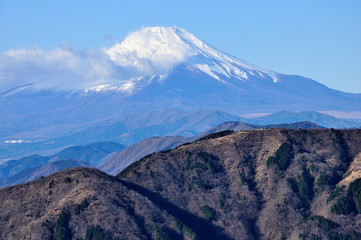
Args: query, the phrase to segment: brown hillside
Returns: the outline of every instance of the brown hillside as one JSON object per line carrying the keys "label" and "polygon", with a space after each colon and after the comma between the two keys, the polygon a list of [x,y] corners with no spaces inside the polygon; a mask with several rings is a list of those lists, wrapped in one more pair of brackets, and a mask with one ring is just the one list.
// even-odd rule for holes
{"label": "brown hillside", "polygon": [[[134,164],[117,176],[129,181],[134,182],[159,193],[174,204],[201,217],[205,215],[201,207],[208,206],[214,209],[215,215],[212,222],[223,229],[230,236],[235,239],[280,239],[284,237],[291,239],[298,239],[304,235],[306,240],[313,234],[325,238],[334,231],[346,234],[352,230],[361,232],[361,215],[355,215],[344,216],[331,213],[330,209],[336,199],[327,203],[327,198],[341,180],[348,177],[348,168],[358,166],[354,161],[359,162],[359,155],[361,151],[361,130],[289,130],[258,130],[238,132],[227,136],[198,142],[188,145],[181,146],[173,151],[152,155]],[[267,166],[268,159],[273,156],[283,143],[288,143],[292,149],[289,154],[289,164],[283,171],[278,164]],[[319,215],[332,220],[339,226],[326,230],[318,226],[318,222],[309,219],[315,215]],[[290,182],[302,183],[302,176],[307,176],[308,181],[305,190],[309,194],[300,194],[292,189]],[[358,172],[358,176],[351,174],[353,180],[361,177]]]}
{"label": "brown hillside", "polygon": [[[150,155],[128,167],[115,178],[94,169],[76,168],[67,170],[36,181],[0,190],[0,239],[55,239],[61,233],[74,239],[83,238],[98,226],[97,230],[116,239],[290,239],[361,239],[361,215],[358,211],[357,193],[359,185],[354,182],[360,177],[359,170],[361,147],[361,130],[331,130],[327,129],[303,130],[270,129],[237,132],[221,137],[214,135],[210,138],[181,146],[173,150]],[[347,214],[333,211],[346,197],[350,205]],[[349,185],[353,187],[353,192],[348,191]]]}

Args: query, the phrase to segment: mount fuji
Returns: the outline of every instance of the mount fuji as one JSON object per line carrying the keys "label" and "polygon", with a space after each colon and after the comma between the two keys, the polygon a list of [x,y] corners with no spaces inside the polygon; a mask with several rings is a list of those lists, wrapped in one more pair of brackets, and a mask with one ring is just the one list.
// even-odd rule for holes
{"label": "mount fuji", "polygon": [[[264,69],[238,59],[211,46],[184,30],[177,27],[154,27],[152,28],[144,28],[130,35],[121,43],[106,50],[107,55],[119,66],[132,69],[142,74],[138,79],[129,80],[117,88],[130,94],[127,105],[133,102],[151,101],[152,108],[163,109],[167,107],[174,107],[189,110],[197,110],[206,108],[222,110],[233,114],[265,112],[273,112],[282,110],[305,111],[336,110],[343,111],[347,110],[354,111],[360,110],[361,94],[350,94],[331,89],[313,80],[293,75],[285,75]],[[115,87],[110,85],[101,87],[111,89]],[[146,104],[144,109],[148,109],[148,104]],[[136,106],[141,107],[142,103]]]}
{"label": "mount fuji", "polygon": [[118,119],[131,114],[172,109],[183,111],[219,110],[235,115],[259,113],[270,113],[278,111],[361,111],[361,94],[353,94],[331,89],[313,80],[299,76],[277,73],[246,62],[221,51],[201,40],[185,30],[177,27],[149,27],[130,34],[121,42],[110,48],[79,52],[69,48],[59,48],[52,51],[45,51],[38,48],[25,50],[12,50],[0,54],[0,131],[1,135],[0,144],[12,142],[36,142],[73,134],[81,130],[110,121],[114,122]]}

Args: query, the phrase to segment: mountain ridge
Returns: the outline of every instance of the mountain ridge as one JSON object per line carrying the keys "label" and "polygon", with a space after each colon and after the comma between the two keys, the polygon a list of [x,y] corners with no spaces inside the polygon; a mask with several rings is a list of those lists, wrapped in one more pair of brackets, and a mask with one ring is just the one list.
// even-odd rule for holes
{"label": "mountain ridge", "polygon": [[[72,168],[35,181],[0,190],[0,206],[4,211],[0,211],[0,239],[22,238],[35,239],[56,237],[63,232],[54,231],[66,215],[65,224],[60,225],[65,232],[75,238],[84,237],[86,232],[98,225],[97,231],[104,232],[115,238],[138,239],[166,238],[175,239],[278,239],[359,239],[361,232],[359,222],[361,212],[341,213],[334,210],[360,180],[349,178],[348,171],[352,170],[360,161],[361,129],[345,130],[319,129],[305,130],[275,129],[265,129],[237,132],[180,146],[173,150],[149,155],[124,170],[116,177],[109,176],[96,169],[82,168]],[[286,162],[279,161],[281,156],[286,156]],[[345,187],[339,188],[341,182]]]}

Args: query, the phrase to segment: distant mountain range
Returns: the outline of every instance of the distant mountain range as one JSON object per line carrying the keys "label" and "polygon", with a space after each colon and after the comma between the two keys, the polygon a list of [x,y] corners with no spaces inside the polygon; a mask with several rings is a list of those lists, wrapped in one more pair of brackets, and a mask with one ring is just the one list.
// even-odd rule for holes
{"label": "distant mountain range", "polygon": [[361,119],[342,119],[334,117],[324,114],[316,112],[309,111],[299,112],[280,111],[268,115],[256,118],[246,120],[247,122],[252,123],[265,125],[274,124],[290,123],[295,122],[307,121],[315,123],[324,127],[331,128],[348,128],[361,127]]}
{"label": "distant mountain range", "polygon": [[95,167],[101,164],[109,158],[114,153],[122,151],[126,146],[112,142],[99,142],[84,146],[79,146],[69,147],[53,155],[49,156],[33,155],[16,160],[12,160],[0,165],[0,187],[3,186],[20,183],[38,178],[42,176],[45,176],[63,169],[76,166],[93,166]]}
{"label": "distant mountain range", "polygon": [[4,187],[10,185],[14,185],[19,184],[30,181],[39,179],[39,178],[50,175],[50,174],[55,173],[68,168],[75,167],[92,167],[87,161],[81,160],[77,160],[70,159],[66,160],[62,160],[51,162],[46,163],[40,166],[27,168],[20,172],[14,175],[8,176],[10,177],[0,179],[0,187]]}
{"label": "distant mountain range", "polygon": [[[16,143],[5,143],[10,138],[2,137],[3,142],[0,142],[0,159],[13,159],[32,154],[36,154],[49,155],[54,154],[66,147],[76,145],[85,145],[101,141],[111,141],[120,143],[126,145],[134,144],[146,138],[157,136],[175,136],[179,135],[187,137],[192,137],[210,128],[228,121],[238,121],[243,119],[239,117],[220,111],[206,110],[191,112],[185,112],[177,110],[168,110],[164,111],[154,111],[142,113],[134,113],[125,115],[121,117],[85,128],[57,137],[29,142]],[[43,131],[39,128],[39,132]]]}
{"label": "distant mountain range", "polygon": [[38,140],[33,142],[11,143],[4,143],[9,138],[3,137],[0,143],[0,160],[10,159],[14,159],[34,154],[49,155],[54,154],[68,146],[77,145],[85,145],[101,141],[111,141],[120,143],[128,146],[144,139],[156,136],[176,136],[193,137],[211,128],[224,123],[233,121],[246,122],[252,125],[288,124],[295,122],[309,121],[324,127],[333,128],[349,128],[361,126],[361,120],[349,120],[336,118],[331,116],[315,112],[300,112],[296,113],[283,111],[256,118],[244,118],[220,111],[208,110],[189,112],[185,112],[177,110],[167,110],[165,111],[155,111],[143,113],[136,113],[125,115],[119,118],[66,134],[60,137]]}
{"label": "distant mountain range", "polygon": [[95,167],[111,175],[116,175],[130,165],[147,155],[157,152],[173,149],[183,144],[190,143],[214,134],[225,131],[236,131],[258,129],[277,128],[300,129],[311,129],[324,128],[316,124],[309,122],[298,122],[289,124],[269,125],[266,126],[250,124],[243,122],[232,121],[234,122],[227,122],[207,130],[193,137],[188,138],[180,136],[150,137],[143,140],[128,147],[112,142],[100,142],[85,146],[77,146],[69,147],[51,156],[46,156],[34,155],[16,160],[9,161],[0,166],[0,187],[30,181],[70,167],[77,167],[82,166],[91,167]]}

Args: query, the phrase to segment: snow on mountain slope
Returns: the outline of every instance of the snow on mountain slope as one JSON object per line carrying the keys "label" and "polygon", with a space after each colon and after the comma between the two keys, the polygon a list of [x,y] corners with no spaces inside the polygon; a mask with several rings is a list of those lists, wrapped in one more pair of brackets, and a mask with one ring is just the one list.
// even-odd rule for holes
{"label": "snow on mountain slope", "polygon": [[167,74],[176,66],[180,64],[186,64],[201,71],[223,83],[227,83],[227,80],[233,77],[245,82],[251,78],[266,78],[276,82],[278,81],[277,73],[263,69],[248,63],[242,61],[228,54],[222,52],[202,41],[183,29],[176,27],[150,27],[148,28],[143,28],[139,31],[132,33],[122,42],[105,51],[114,62],[120,66],[127,68],[133,68],[145,75],[156,74]]}

